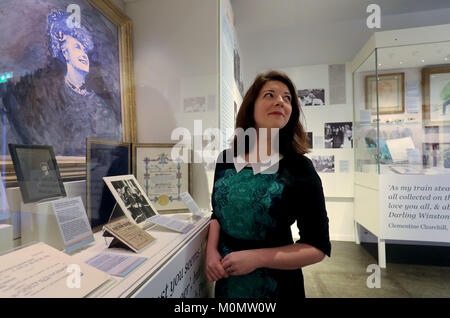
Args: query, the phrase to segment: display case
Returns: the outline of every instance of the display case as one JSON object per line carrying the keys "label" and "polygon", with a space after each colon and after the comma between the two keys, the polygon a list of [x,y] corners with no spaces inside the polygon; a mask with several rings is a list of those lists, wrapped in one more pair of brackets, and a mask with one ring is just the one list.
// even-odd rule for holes
{"label": "display case", "polygon": [[386,267],[385,240],[407,241],[450,242],[449,228],[450,224],[450,48],[450,25],[436,26],[374,33],[352,62],[355,140],[354,214],[357,242],[359,238],[358,229],[362,226],[378,238],[379,266]]}

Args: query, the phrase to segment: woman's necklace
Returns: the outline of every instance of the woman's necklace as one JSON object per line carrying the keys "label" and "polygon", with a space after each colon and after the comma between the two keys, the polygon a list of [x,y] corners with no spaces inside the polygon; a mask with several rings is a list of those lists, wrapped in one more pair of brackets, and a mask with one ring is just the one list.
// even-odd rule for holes
{"label": "woman's necklace", "polygon": [[87,91],[84,84],[79,87],[78,87],[71,82],[70,81],[67,76],[65,78],[65,82],[67,86],[75,92],[80,95],[85,96],[87,95]]}

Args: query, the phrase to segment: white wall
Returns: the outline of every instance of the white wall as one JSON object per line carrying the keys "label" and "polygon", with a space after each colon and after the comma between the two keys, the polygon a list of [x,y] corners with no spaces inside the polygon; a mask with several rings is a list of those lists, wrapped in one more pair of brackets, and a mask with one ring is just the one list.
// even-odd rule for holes
{"label": "white wall", "polygon": [[[136,102],[137,141],[141,143],[176,143],[170,139],[172,131],[178,127],[186,127],[193,135],[194,120],[202,120],[203,131],[207,128],[218,128],[218,23],[218,2],[209,0],[141,0],[125,4],[125,12],[133,21],[133,44]],[[191,193],[201,208],[209,208],[209,192],[211,173],[204,170],[203,164],[194,164],[194,181]],[[204,97],[209,100],[206,111],[194,112],[185,112],[185,102],[192,97]]]}

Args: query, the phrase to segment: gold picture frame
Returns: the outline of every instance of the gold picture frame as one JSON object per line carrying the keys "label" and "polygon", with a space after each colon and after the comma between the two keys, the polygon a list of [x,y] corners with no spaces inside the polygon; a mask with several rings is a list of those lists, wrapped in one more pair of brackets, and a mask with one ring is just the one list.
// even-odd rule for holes
{"label": "gold picture frame", "polygon": [[[120,74],[121,110],[122,118],[122,142],[136,142],[135,99],[132,48],[132,28],[131,19],[123,13],[121,9],[111,0],[83,0],[87,3],[100,12],[100,14],[112,22],[117,26],[119,36],[118,43]],[[80,156],[56,156],[62,180],[67,181],[82,180],[86,179],[86,158],[84,154]],[[0,182],[4,181],[7,187],[11,187],[18,186],[18,184],[11,158],[3,154],[0,159],[2,171],[0,178]]]}
{"label": "gold picture frame", "polygon": [[443,66],[427,67],[422,69],[422,104],[423,122],[424,126],[445,126],[450,124],[450,65]]}
{"label": "gold picture frame", "polygon": [[[192,167],[190,163],[183,162],[177,164],[178,170],[171,169],[167,169],[157,178],[163,178],[174,181],[173,178],[178,178],[178,189],[176,189],[177,194],[174,196],[175,188],[168,192],[160,189],[156,191],[149,182],[152,167],[157,168],[165,166],[171,159],[169,158],[171,150],[176,144],[168,143],[134,143],[132,146],[132,151],[133,173],[151,202],[152,202],[160,214],[181,213],[186,213],[190,211],[184,204],[179,195],[185,191],[190,192],[192,188],[191,184],[192,178]],[[191,152],[188,152],[188,162],[191,156]],[[159,163],[154,159],[159,156],[160,161]],[[159,196],[155,194],[158,191],[162,191]],[[153,157],[145,157],[150,154]],[[147,162],[143,161],[148,158]],[[154,162],[153,166],[150,161]]]}
{"label": "gold picture frame", "polygon": [[[404,113],[405,109],[405,90],[404,73],[391,73],[387,74],[378,74],[378,98],[379,114],[389,114]],[[377,84],[376,75],[369,75],[365,77],[365,95],[366,109],[371,110],[372,115],[377,114]]]}

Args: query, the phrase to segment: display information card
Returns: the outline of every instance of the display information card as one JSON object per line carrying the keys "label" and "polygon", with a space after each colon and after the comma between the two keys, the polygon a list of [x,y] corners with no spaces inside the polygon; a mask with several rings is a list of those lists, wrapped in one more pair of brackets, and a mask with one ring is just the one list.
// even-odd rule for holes
{"label": "display information card", "polygon": [[52,202],[53,209],[64,243],[64,247],[67,253],[70,253],[85,246],[94,241],[93,235],[81,197],[77,197],[73,198],[65,198]]}
{"label": "display information card", "polygon": [[388,174],[380,176],[380,223],[381,235],[383,239],[422,241],[441,242],[450,242],[450,180],[449,175],[391,175]]}
{"label": "display information card", "polygon": [[84,297],[107,281],[111,276],[84,263],[79,263],[70,256],[55,249],[41,242],[15,251],[4,255],[0,256],[0,298],[7,298],[73,298]]}

